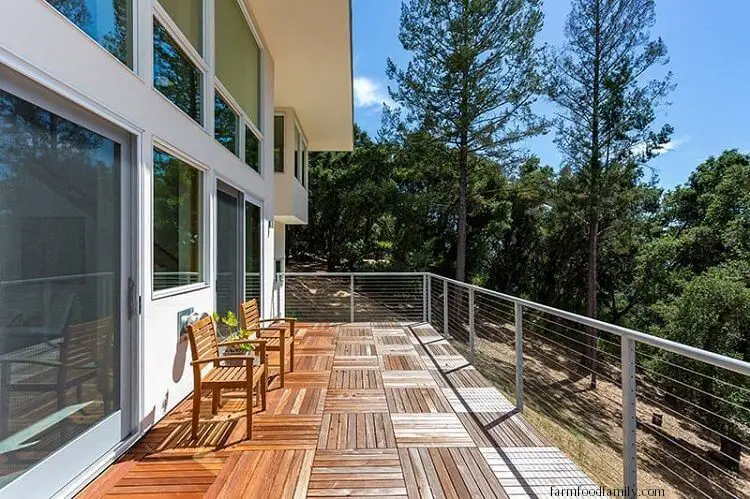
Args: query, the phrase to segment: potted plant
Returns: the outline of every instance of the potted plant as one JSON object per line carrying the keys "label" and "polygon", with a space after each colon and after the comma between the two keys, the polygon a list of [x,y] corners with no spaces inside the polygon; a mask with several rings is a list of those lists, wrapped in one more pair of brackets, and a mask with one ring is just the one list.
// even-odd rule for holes
{"label": "potted plant", "polygon": [[[239,322],[235,313],[231,311],[227,311],[224,316],[220,316],[216,311],[212,315],[217,327],[221,341],[253,340],[257,337],[254,333],[250,333],[239,326]],[[245,343],[224,347],[224,354],[229,355],[253,355],[255,351],[255,346],[249,343]],[[256,366],[261,363],[261,359],[254,354],[255,360],[254,362]]]}

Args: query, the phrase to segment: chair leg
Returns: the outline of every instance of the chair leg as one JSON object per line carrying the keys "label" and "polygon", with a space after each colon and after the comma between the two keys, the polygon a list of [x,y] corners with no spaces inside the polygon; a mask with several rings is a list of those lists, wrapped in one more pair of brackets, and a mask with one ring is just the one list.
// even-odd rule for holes
{"label": "chair leg", "polygon": [[201,388],[200,384],[196,384],[194,389],[193,400],[192,425],[191,423],[191,435],[193,439],[197,439],[197,432],[200,413],[201,403]]}
{"label": "chair leg", "polygon": [[295,349],[295,337],[294,322],[290,326],[291,345],[290,348],[290,372],[294,372],[295,361],[294,357]]}
{"label": "chair leg", "polygon": [[285,385],[285,341],[283,337],[280,342],[279,359],[280,383],[282,389]]}
{"label": "chair leg", "polygon": [[264,367],[264,371],[260,381],[261,385],[260,394],[261,392],[261,406],[263,411],[265,411],[267,407],[267,387],[268,383],[267,376],[267,367]]}
{"label": "chair leg", "polygon": [[249,363],[247,368],[246,377],[246,411],[247,427],[246,431],[248,440],[252,440],[252,427],[253,405],[253,364]]}
{"label": "chair leg", "polygon": [[212,399],[212,415],[216,415],[218,412],[219,407],[221,404],[221,389],[217,388],[213,388]]}

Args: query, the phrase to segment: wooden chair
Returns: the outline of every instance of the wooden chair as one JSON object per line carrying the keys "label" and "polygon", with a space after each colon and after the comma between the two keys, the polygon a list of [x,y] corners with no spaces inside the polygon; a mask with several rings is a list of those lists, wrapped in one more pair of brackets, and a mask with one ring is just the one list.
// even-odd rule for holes
{"label": "wooden chair", "polygon": [[[193,439],[197,439],[197,428],[200,414],[201,394],[204,388],[212,390],[212,414],[216,414],[221,403],[221,389],[246,389],[247,438],[252,439],[252,416],[254,387],[260,385],[259,395],[261,400],[262,410],[266,410],[267,369],[265,342],[258,340],[242,340],[218,342],[215,323],[209,315],[186,327],[193,359],[192,363],[194,378],[193,408],[191,434]],[[219,355],[219,346],[231,346],[250,343],[256,347],[261,360],[261,365],[254,365],[254,355]],[[241,362],[241,365],[223,365],[226,361]],[[210,370],[202,372],[206,364],[213,366]]]}
{"label": "wooden chair", "polygon": [[[44,360],[32,358],[14,358],[9,354],[0,359],[0,376],[2,383],[0,390],[0,437],[8,436],[10,413],[10,392],[56,392],[57,410],[66,408],[66,395],[71,388],[75,388],[78,403],[83,400],[83,385],[90,380],[99,380],[108,373],[110,367],[106,362],[106,356],[100,351],[102,342],[114,336],[114,318],[110,316],[98,320],[66,326],[59,347],[59,360]],[[13,365],[33,367],[36,372],[17,380],[13,380]],[[106,412],[113,404],[111,393],[101,387]]]}
{"label": "wooden chair", "polygon": [[[259,313],[256,298],[245,302],[240,305],[240,324],[242,329],[249,332],[255,332],[258,338],[266,343],[266,352],[279,352],[279,358],[280,384],[283,388],[285,383],[286,361],[286,353],[289,352],[290,373],[294,371],[294,349],[295,327],[296,319],[292,318],[278,318],[261,319]],[[289,328],[279,327],[261,327],[262,323],[276,323],[280,322],[289,324]]]}

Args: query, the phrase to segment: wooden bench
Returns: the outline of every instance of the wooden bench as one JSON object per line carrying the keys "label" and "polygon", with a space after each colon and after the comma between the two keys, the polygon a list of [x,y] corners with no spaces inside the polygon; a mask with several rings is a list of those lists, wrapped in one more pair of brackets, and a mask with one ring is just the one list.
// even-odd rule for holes
{"label": "wooden bench", "polygon": [[[242,329],[250,333],[256,333],[258,338],[265,342],[267,352],[279,352],[280,385],[284,388],[286,367],[286,353],[289,353],[290,372],[294,370],[294,350],[295,328],[296,318],[278,318],[260,319],[256,298],[240,304],[240,325]],[[275,323],[286,323],[290,327],[277,327]],[[260,327],[265,323],[274,323],[271,327]]]}
{"label": "wooden bench", "polygon": [[[212,414],[216,414],[221,403],[221,389],[246,389],[247,438],[252,439],[252,420],[254,387],[260,386],[258,393],[261,401],[262,411],[266,409],[267,372],[266,351],[265,343],[260,340],[242,340],[218,342],[215,324],[212,317],[207,316],[186,327],[193,359],[192,363],[194,379],[193,410],[191,432],[192,438],[196,440],[201,404],[201,393],[204,388],[212,390]],[[258,349],[261,365],[255,365],[253,355],[219,355],[219,347],[240,345],[249,344]],[[206,365],[213,366],[209,371],[203,371]],[[240,364],[238,365],[225,365],[226,361]]]}

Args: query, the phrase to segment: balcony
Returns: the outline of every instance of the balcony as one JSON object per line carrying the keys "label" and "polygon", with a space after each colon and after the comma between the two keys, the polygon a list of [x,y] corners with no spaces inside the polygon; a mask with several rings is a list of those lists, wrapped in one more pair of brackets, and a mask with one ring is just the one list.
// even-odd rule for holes
{"label": "balcony", "polygon": [[[190,401],[183,401],[125,456],[82,492],[81,496],[176,494],[189,496],[274,497],[373,496],[414,497],[548,497],[556,491],[590,488],[588,498],[607,493],[595,487],[644,489],[656,496],[747,497],[750,474],[747,456],[749,432],[726,408],[743,400],[727,398],[727,384],[746,391],[750,374],[750,364],[430,274],[286,274],[278,276],[286,295],[286,313],[301,318],[294,373],[287,375],[285,389],[272,380],[267,411],[255,413],[253,440],[245,440],[242,395],[228,396],[218,416],[210,417],[210,398],[205,398],[198,441],[190,440]],[[597,358],[582,358],[580,351],[588,335],[598,336]],[[702,374],[695,387],[675,373],[676,368]],[[737,459],[728,442],[741,449]],[[596,389],[591,388],[592,373],[596,375]]]}

